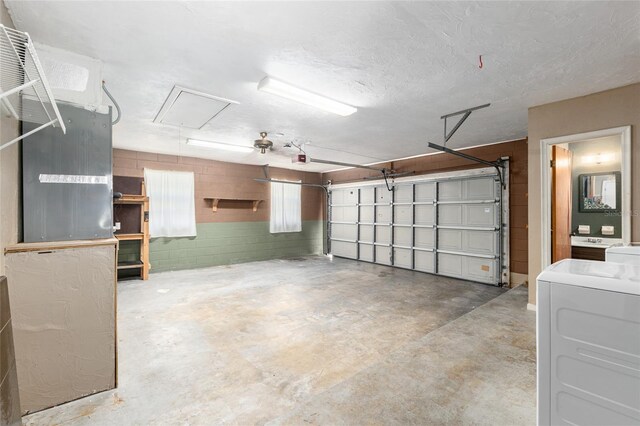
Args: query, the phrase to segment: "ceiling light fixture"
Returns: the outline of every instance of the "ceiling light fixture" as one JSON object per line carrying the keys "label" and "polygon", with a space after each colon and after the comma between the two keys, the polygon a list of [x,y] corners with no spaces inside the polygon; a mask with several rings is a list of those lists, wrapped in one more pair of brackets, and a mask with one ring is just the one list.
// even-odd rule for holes
{"label": "ceiling light fixture", "polygon": [[253,148],[247,146],[235,145],[217,142],[194,139],[188,138],[186,142],[187,145],[206,148],[216,149],[237,152],[248,153],[253,152]]}
{"label": "ceiling light fixture", "polygon": [[291,85],[267,76],[258,83],[258,90],[273,94],[330,112],[343,116],[348,116],[356,112],[357,108],[325,97]]}

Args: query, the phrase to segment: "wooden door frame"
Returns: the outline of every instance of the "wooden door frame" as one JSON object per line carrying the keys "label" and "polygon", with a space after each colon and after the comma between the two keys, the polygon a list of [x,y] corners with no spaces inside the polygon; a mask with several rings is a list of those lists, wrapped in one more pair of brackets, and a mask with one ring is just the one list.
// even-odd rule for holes
{"label": "wooden door frame", "polygon": [[551,146],[566,143],[577,143],[593,139],[611,136],[619,136],[621,145],[621,171],[622,207],[621,211],[622,219],[622,239],[624,244],[630,244],[631,240],[631,188],[632,184],[631,177],[631,125],[559,137],[540,139],[541,195],[541,240],[542,270],[551,264],[551,237],[550,233],[551,219],[551,169],[550,165],[551,155]]}

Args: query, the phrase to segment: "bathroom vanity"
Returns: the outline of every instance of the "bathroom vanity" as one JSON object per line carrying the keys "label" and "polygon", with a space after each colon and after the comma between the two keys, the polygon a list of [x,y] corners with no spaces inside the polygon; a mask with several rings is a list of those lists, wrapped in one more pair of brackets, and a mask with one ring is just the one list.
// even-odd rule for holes
{"label": "bathroom vanity", "polygon": [[605,252],[607,248],[617,245],[622,244],[623,240],[619,238],[591,237],[581,236],[571,236],[571,258],[575,259],[592,260],[605,261]]}

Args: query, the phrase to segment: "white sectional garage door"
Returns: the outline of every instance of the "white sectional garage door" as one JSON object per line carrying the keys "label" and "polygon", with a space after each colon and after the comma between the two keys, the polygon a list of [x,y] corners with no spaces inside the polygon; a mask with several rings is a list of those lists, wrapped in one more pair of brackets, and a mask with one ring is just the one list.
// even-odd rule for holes
{"label": "white sectional garage door", "polygon": [[392,192],[384,184],[336,185],[330,188],[329,231],[329,251],[336,256],[393,266],[497,285],[508,282],[508,270],[505,247],[507,227],[503,218],[508,219],[508,212],[504,211],[501,186],[496,174],[490,170],[480,168],[478,172],[457,176],[448,174],[437,177],[396,181]]}

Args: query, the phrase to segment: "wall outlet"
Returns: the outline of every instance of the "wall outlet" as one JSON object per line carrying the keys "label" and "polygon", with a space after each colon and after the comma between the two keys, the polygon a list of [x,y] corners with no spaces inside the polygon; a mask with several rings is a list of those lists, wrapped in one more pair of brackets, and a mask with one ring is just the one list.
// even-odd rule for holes
{"label": "wall outlet", "polygon": [[588,225],[579,225],[578,228],[578,233],[581,234],[590,234],[590,226]]}
{"label": "wall outlet", "polygon": [[608,226],[604,225],[601,227],[601,231],[602,235],[614,235],[615,231],[615,227],[613,226]]}
{"label": "wall outlet", "polygon": [[121,229],[121,223],[119,222],[115,222],[114,228],[116,231]]}

